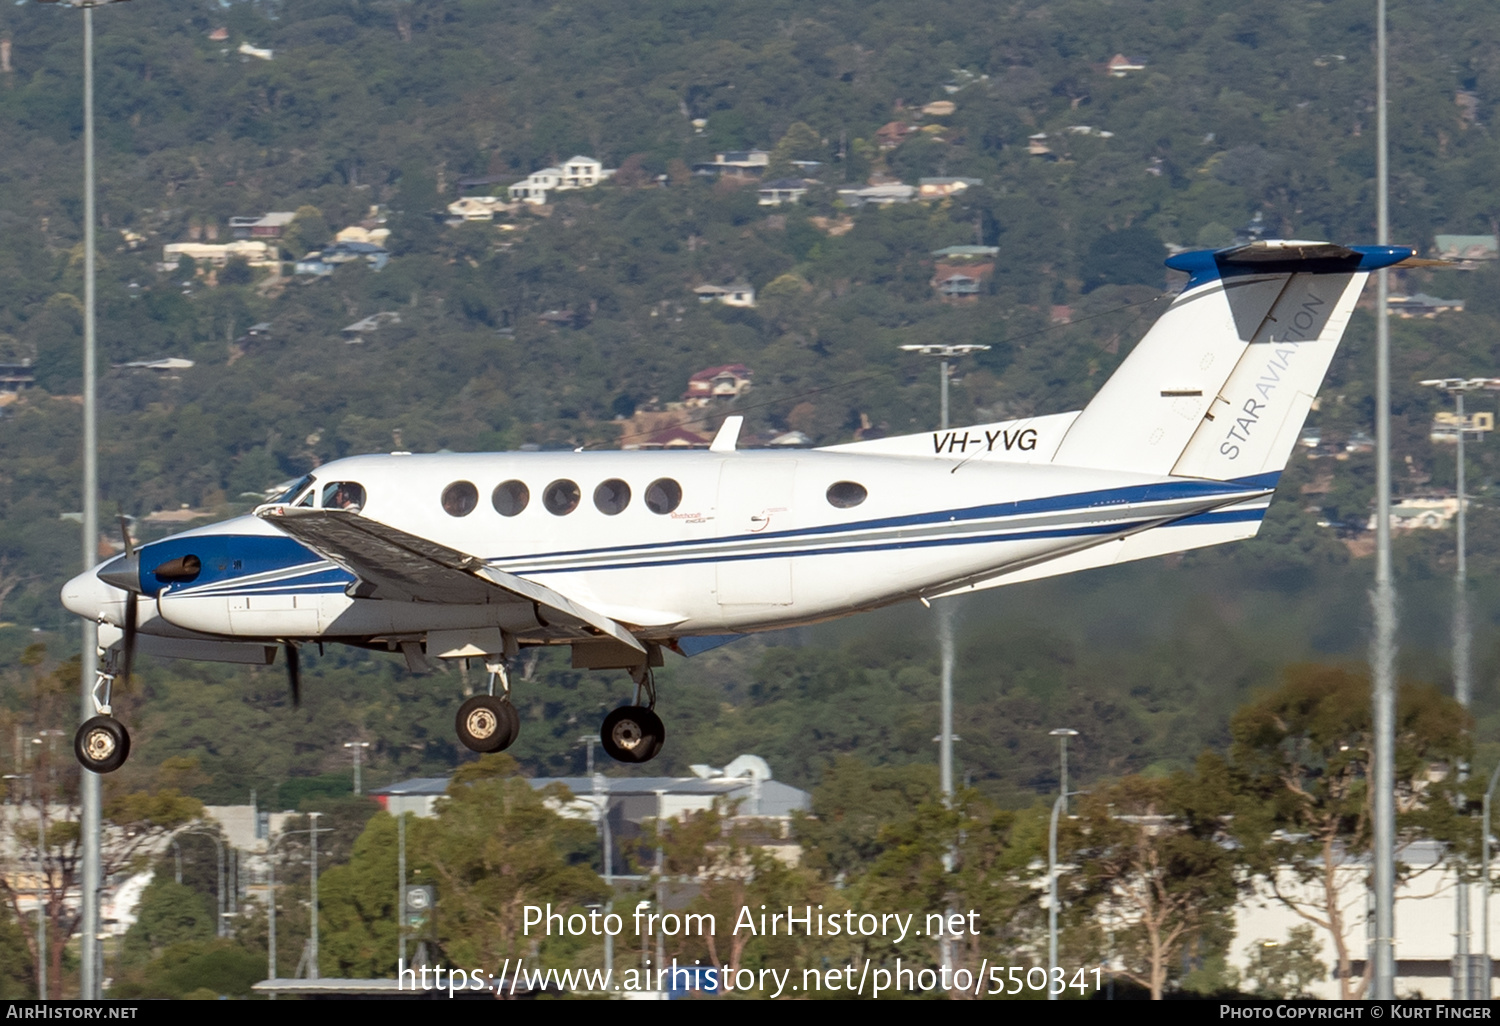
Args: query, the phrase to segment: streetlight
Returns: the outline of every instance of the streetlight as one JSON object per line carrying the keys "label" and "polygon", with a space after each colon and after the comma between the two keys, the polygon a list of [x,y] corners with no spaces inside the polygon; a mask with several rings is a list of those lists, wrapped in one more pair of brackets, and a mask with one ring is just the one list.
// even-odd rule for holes
{"label": "streetlight", "polygon": [[362,762],[362,751],[371,747],[369,742],[350,742],[344,744],[343,748],[352,750],[353,756],[354,778],[354,794],[359,796],[362,792],[361,766]]}
{"label": "streetlight", "polygon": [[[1440,389],[1454,396],[1456,411],[1457,560],[1454,581],[1453,664],[1455,699],[1467,710],[1471,699],[1470,624],[1467,590],[1466,545],[1466,482],[1465,437],[1467,422],[1464,406],[1464,393],[1484,389],[1500,389],[1500,378],[1449,378],[1421,380],[1421,385]],[[1454,999],[1470,999],[1477,989],[1477,981],[1473,978],[1470,955],[1469,891],[1460,864],[1455,895],[1455,960]],[[1458,770],[1459,783],[1467,780],[1467,765],[1459,765]]]}
{"label": "streetlight", "polygon": [[[316,837],[318,833],[331,831],[317,826],[316,818],[323,813],[308,813],[314,825],[308,830],[284,831],[269,841],[267,848],[268,886],[268,978],[273,980],[277,978],[275,867],[274,853],[278,844],[288,836],[300,834],[312,834],[312,949],[315,957],[317,948],[317,904]],[[317,979],[316,961],[314,957],[310,978]]]}
{"label": "streetlight", "polygon": [[[1049,933],[1048,1001],[1057,1000],[1058,994],[1053,987],[1053,982],[1057,975],[1058,958],[1057,951],[1057,913],[1059,901],[1057,883],[1058,876],[1057,863],[1057,833],[1059,819],[1070,793],[1064,789],[1054,802],[1049,825],[1049,863],[1048,882],[1049,904],[1048,929]],[[1070,792],[1076,795],[1083,792]]]}
{"label": "streetlight", "polygon": [[1491,888],[1490,865],[1491,838],[1490,829],[1492,800],[1497,784],[1500,780],[1500,765],[1497,766],[1491,777],[1483,800],[1482,819],[1482,931],[1483,956],[1480,961],[1480,974],[1483,981],[1482,990],[1483,999],[1489,1000],[1492,994],[1492,983],[1489,933],[1490,921],[1489,908]]}
{"label": "streetlight", "polygon": [[1050,736],[1058,737],[1059,743],[1060,769],[1060,790],[1064,803],[1064,814],[1067,814],[1068,774],[1067,747],[1069,738],[1078,736],[1078,731],[1068,728],[1059,728],[1050,731]]}
{"label": "streetlight", "polygon": [[[85,244],[83,390],[83,472],[82,560],[85,571],[96,563],[98,542],[97,469],[96,241],[93,50],[93,9],[122,0],[66,0],[66,5],[83,10],[84,132],[84,200]],[[98,775],[84,769],[80,783],[82,860],[81,900],[82,912],[81,934],[85,937],[95,936],[99,928],[99,900],[102,878],[101,796]],[[82,625],[80,723],[96,715],[94,689],[98,675],[98,648],[97,623],[86,619]],[[83,999],[97,999],[100,995],[101,976],[92,945],[83,944],[80,962],[80,992]],[[61,0],[39,0],[44,3],[57,3]]]}
{"label": "streetlight", "polygon": [[[953,707],[952,684],[954,662],[953,607],[951,600],[941,604],[937,610],[941,665],[940,676],[940,729],[938,737],[940,765],[940,785],[945,807],[951,808],[953,801]],[[925,356],[936,357],[940,359],[940,430],[947,431],[949,424],[949,387],[952,361],[962,356],[991,349],[987,344],[902,344],[901,350]],[[946,934],[940,939],[940,960],[945,971],[952,968],[953,960],[951,941]],[[952,873],[957,863],[957,850],[950,846],[943,858],[944,870]]]}
{"label": "streetlight", "polygon": [[176,849],[176,882],[181,884],[181,850],[176,838],[184,833],[207,837],[215,844],[217,856],[217,900],[216,937],[221,938],[226,935],[225,921],[226,913],[225,868],[225,851],[219,836],[214,832],[198,827],[189,826],[175,832],[170,840]]}

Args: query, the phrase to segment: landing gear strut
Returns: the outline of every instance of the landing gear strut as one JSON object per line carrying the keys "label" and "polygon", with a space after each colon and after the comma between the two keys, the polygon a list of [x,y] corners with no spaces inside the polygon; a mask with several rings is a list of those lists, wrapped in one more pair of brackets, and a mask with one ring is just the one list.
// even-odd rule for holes
{"label": "landing gear strut", "polygon": [[[464,746],[475,752],[486,753],[502,751],[511,746],[519,736],[520,717],[510,700],[510,685],[504,662],[487,663],[489,676],[487,693],[473,696],[463,703],[457,713],[455,725],[459,739]],[[501,685],[502,695],[495,695],[497,681]]]}
{"label": "landing gear strut", "polygon": [[130,737],[124,725],[113,717],[110,703],[112,687],[115,677],[112,661],[98,671],[92,694],[93,704],[97,715],[84,722],[75,734],[74,745],[75,756],[84,768],[98,774],[113,772],[123,765],[130,753]]}
{"label": "landing gear strut", "polygon": [[643,666],[631,672],[637,683],[636,703],[645,695],[648,706],[635,705],[618,708],[607,715],[601,729],[601,744],[605,752],[615,760],[628,763],[644,763],[655,757],[662,748],[665,738],[664,724],[654,711],[655,697],[654,680],[649,666]]}

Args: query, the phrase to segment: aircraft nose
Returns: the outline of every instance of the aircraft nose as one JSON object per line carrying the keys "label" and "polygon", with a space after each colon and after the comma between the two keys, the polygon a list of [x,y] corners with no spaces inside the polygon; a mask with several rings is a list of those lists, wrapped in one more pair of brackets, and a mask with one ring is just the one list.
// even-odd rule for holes
{"label": "aircraft nose", "polygon": [[62,589],[61,596],[64,607],[76,615],[89,619],[98,619],[109,614],[114,608],[122,605],[126,593],[102,580],[95,570],[90,569],[70,580]]}

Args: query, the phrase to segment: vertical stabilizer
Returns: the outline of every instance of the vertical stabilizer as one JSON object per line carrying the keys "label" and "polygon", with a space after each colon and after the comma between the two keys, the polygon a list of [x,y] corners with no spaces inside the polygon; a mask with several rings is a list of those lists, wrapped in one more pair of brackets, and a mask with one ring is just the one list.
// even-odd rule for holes
{"label": "vertical stabilizer", "polygon": [[1169,259],[1168,265],[1192,274],[1186,288],[1075,420],[1054,457],[1055,463],[1159,474],[1229,479],[1282,469],[1369,271],[1408,258],[1412,251],[1397,247],[1344,247],[1323,243],[1273,240],[1223,250],[1185,253]]}

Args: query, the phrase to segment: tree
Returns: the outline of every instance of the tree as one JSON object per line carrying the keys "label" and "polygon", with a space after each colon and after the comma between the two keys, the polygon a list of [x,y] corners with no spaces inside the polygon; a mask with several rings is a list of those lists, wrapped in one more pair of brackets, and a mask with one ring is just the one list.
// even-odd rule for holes
{"label": "tree", "polygon": [[[1287,669],[1280,687],[1240,710],[1231,721],[1234,785],[1238,795],[1234,831],[1247,864],[1276,899],[1312,926],[1326,931],[1335,951],[1342,998],[1363,997],[1369,978],[1351,979],[1352,953],[1364,940],[1350,936],[1349,919],[1365,902],[1363,855],[1371,845],[1370,762],[1373,743],[1368,676],[1333,666],[1302,665]],[[1397,703],[1395,777],[1398,830],[1410,838],[1419,826],[1426,834],[1447,833],[1445,822],[1453,817],[1456,773],[1434,783],[1429,772],[1434,765],[1455,766],[1468,758],[1468,713],[1433,687],[1405,684],[1399,689]]]}
{"label": "tree", "polygon": [[[47,959],[49,998],[63,996],[63,952],[81,922],[82,908],[67,899],[80,885],[82,866],[79,789],[80,768],[62,742],[69,734],[58,726],[38,725],[71,723],[79,669],[76,658],[49,669],[42,660],[43,652],[32,652],[27,679],[32,703],[30,722],[38,742],[17,816],[8,819],[12,846],[22,866],[29,867],[31,879],[23,883],[20,873],[0,875],[0,897],[7,901],[14,919],[21,921],[21,900],[35,901],[39,887],[42,913],[47,919],[47,951],[39,951],[34,931],[23,931],[34,964]],[[202,803],[167,786],[148,791],[106,791],[100,873],[105,879],[128,868],[166,834],[203,814]]]}
{"label": "tree", "polygon": [[411,881],[428,880],[437,886],[437,937],[447,958],[453,965],[500,966],[507,959],[530,954],[537,938],[523,934],[524,906],[550,903],[561,912],[603,899],[607,888],[590,866],[597,843],[591,823],[560,817],[548,804],[555,795],[540,794],[518,775],[516,761],[505,755],[489,755],[465,766],[452,779],[428,839],[422,844],[420,872]]}
{"label": "tree", "polygon": [[1306,997],[1310,985],[1326,977],[1327,967],[1318,957],[1319,950],[1313,925],[1305,923],[1291,928],[1285,943],[1264,939],[1257,942],[1248,961],[1245,976],[1253,984],[1253,994],[1281,1000]]}
{"label": "tree", "polygon": [[1093,918],[1095,928],[1114,932],[1112,954],[1123,962],[1123,975],[1149,989],[1153,1001],[1161,999],[1185,949],[1218,916],[1230,911],[1239,893],[1235,855],[1226,841],[1233,804],[1222,762],[1205,755],[1194,774],[1178,773],[1167,779],[1134,776],[1078,799],[1078,818],[1069,824],[1067,847],[1080,870],[1069,883]]}

